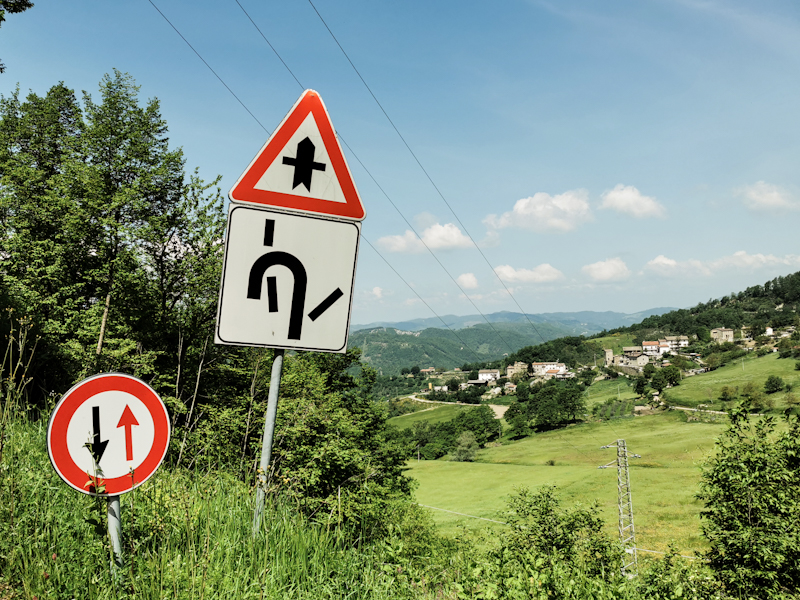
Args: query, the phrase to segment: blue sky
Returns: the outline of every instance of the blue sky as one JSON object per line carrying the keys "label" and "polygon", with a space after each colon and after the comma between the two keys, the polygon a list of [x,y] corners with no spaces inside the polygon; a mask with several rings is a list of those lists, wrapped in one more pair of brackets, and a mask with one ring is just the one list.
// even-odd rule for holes
{"label": "blue sky", "polygon": [[[344,150],[368,213],[362,232],[413,290],[366,243],[361,247],[352,321],[356,323],[434,316],[419,297],[440,315],[519,310],[503,284],[526,312],[609,310],[633,312],[656,306],[687,306],[800,270],[797,229],[800,212],[800,77],[800,5],[787,1],[658,0],[457,2],[312,0],[453,210],[455,217],[410,154],[331,37],[308,0],[275,2],[239,1],[304,86],[320,92],[336,128],[371,174]],[[266,133],[221,84],[147,0],[107,2],[36,0],[32,10],[8,17],[0,30],[0,55],[8,70],[0,76],[0,92],[7,96],[16,86],[42,94],[58,81],[95,94],[100,77],[115,68],[130,73],[141,87],[142,98],[159,97],[173,144],[184,149],[189,170],[197,166],[208,181],[220,173],[226,193],[268,137]],[[269,131],[276,127],[302,91],[234,0],[153,1]],[[403,220],[407,218],[447,271],[441,267]],[[372,180],[372,176],[400,210],[399,214]]]}

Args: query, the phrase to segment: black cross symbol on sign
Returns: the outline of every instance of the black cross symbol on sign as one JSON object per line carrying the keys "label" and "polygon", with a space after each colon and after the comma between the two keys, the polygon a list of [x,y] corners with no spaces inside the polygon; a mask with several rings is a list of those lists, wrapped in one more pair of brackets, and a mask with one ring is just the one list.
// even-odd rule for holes
{"label": "black cross symbol on sign", "polygon": [[307,137],[297,144],[296,157],[294,158],[284,156],[282,162],[286,165],[294,166],[293,184],[292,189],[296,188],[298,185],[303,184],[310,193],[310,189],[313,170],[325,171],[326,164],[314,161],[315,147],[312,141]]}

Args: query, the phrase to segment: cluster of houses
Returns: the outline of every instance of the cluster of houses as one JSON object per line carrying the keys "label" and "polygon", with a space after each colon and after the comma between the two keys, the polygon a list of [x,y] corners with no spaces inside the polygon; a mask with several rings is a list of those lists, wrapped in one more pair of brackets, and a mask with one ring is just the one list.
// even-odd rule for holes
{"label": "cluster of houses", "polygon": [[[501,388],[492,384],[504,377],[510,380],[516,376],[520,376],[531,379],[543,380],[556,379],[560,380],[573,378],[577,376],[563,363],[557,361],[525,363],[517,361],[512,365],[507,366],[504,375],[500,369],[482,369],[478,371],[478,378],[460,384],[461,390],[471,386],[486,386],[490,392],[499,393]],[[507,392],[513,393],[517,386],[513,381],[506,381],[502,388]],[[429,384],[429,390],[448,392],[447,385],[437,386]],[[428,373],[430,369],[421,369],[420,373]]]}
{"label": "cluster of houses", "polygon": [[622,347],[622,354],[614,355],[612,349],[604,349],[605,355],[605,367],[626,367],[640,369],[653,360],[661,358],[666,354],[673,353],[677,354],[680,350],[689,346],[689,338],[685,336],[666,336],[665,338],[654,341],[643,341],[641,346]]}

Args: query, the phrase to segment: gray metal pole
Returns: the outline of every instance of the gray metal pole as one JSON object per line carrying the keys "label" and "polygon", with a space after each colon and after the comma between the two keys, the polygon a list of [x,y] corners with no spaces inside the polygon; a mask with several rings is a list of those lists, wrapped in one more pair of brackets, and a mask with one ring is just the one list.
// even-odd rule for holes
{"label": "gray metal pole", "polygon": [[256,536],[260,528],[260,524],[264,506],[268,469],[271,457],[272,444],[276,419],[280,382],[285,351],[281,349],[276,349],[274,354],[268,398],[268,403],[265,421],[260,464],[257,476],[257,483],[256,504],[253,522],[253,535]]}
{"label": "gray metal pole", "polygon": [[111,566],[113,571],[115,566],[122,567],[121,528],[120,501],[120,496],[116,495],[107,497],[107,506],[108,528],[109,536],[115,559]]}

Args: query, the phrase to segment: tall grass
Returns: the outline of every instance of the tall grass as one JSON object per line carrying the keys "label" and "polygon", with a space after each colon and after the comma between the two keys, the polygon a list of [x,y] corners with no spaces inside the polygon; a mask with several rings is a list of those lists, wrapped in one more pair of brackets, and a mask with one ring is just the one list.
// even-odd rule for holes
{"label": "tall grass", "polygon": [[202,474],[162,469],[144,485],[121,498],[122,508],[124,565],[115,574],[111,573],[105,499],[81,495],[62,483],[47,460],[44,426],[14,423],[8,428],[9,437],[0,471],[0,578],[22,598],[76,598],[97,599],[131,597],[147,599],[208,598],[397,598],[397,589],[391,592],[393,577],[371,555],[370,549],[356,548],[340,531],[311,523],[280,501],[267,506],[260,535],[252,537],[252,491],[224,473]]}

